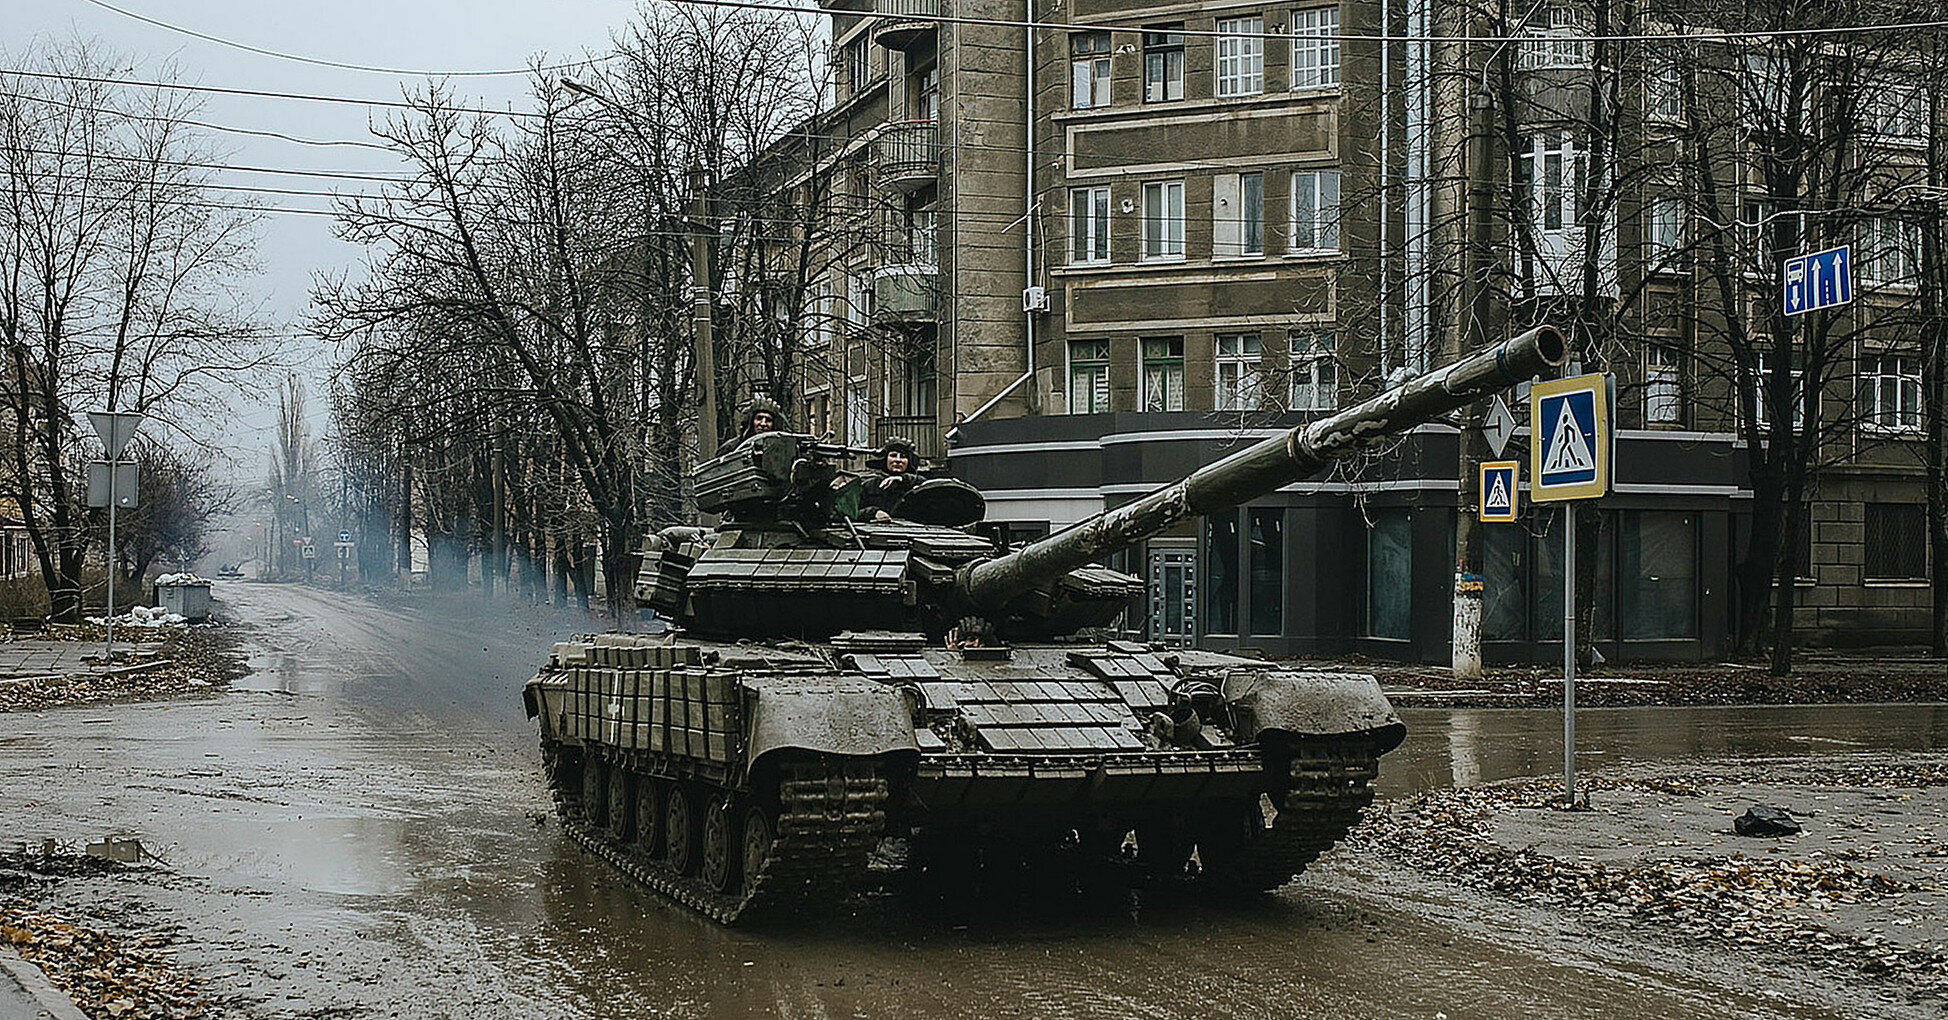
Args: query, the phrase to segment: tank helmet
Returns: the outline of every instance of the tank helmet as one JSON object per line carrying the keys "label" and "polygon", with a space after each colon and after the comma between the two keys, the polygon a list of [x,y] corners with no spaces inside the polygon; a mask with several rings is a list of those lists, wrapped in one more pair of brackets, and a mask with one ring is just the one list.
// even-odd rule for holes
{"label": "tank helmet", "polygon": [[908,458],[909,466],[908,470],[913,470],[918,465],[919,457],[916,446],[911,440],[898,436],[889,438],[883,442],[875,457],[868,461],[868,467],[886,471],[886,459],[888,454],[898,450]]}
{"label": "tank helmet", "polygon": [[757,395],[742,406],[739,415],[740,437],[748,437],[754,433],[754,423],[756,415],[762,412],[770,415],[772,420],[772,431],[789,431],[789,421],[782,407],[775,401],[765,395]]}

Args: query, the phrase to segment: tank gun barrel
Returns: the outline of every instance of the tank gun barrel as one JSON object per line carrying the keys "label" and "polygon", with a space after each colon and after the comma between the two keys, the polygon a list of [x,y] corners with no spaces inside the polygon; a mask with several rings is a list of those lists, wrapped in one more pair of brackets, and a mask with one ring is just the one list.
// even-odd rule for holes
{"label": "tank gun barrel", "polygon": [[1131,503],[1092,517],[1016,551],[966,567],[958,579],[964,595],[975,605],[989,611],[1038,586],[1174,526],[1186,518],[1224,511],[1311,475],[1336,460],[1516,384],[1566,360],[1568,348],[1561,332],[1543,325],[1456,362],[1415,377],[1353,407],[1267,439],[1165,485]]}

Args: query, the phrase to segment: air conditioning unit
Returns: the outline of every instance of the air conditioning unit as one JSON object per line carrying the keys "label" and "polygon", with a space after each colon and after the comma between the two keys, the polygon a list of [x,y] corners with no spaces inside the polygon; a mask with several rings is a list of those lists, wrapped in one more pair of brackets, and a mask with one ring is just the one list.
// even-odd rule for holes
{"label": "air conditioning unit", "polygon": [[1038,286],[1031,286],[1024,289],[1022,293],[1022,308],[1025,313],[1048,313],[1050,309],[1050,298],[1046,287]]}

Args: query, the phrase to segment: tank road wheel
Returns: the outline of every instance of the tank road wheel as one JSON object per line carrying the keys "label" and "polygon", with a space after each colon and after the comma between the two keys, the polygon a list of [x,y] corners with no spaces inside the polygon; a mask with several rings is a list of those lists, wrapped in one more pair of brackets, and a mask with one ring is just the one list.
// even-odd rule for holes
{"label": "tank road wheel", "polygon": [[721,893],[736,891],[741,854],[733,820],[732,807],[728,799],[715,801],[705,810],[702,826],[700,874],[711,888]]}
{"label": "tank road wheel", "polygon": [[625,768],[615,767],[608,770],[606,820],[610,833],[619,840],[626,841],[633,837],[636,821],[632,809],[634,805],[631,788],[637,781]]}
{"label": "tank road wheel", "polygon": [[584,749],[580,788],[581,811],[584,822],[593,827],[600,827],[605,823],[608,798],[606,777],[607,769],[605,764],[591,749]]}
{"label": "tank road wheel", "polygon": [[774,839],[774,827],[770,817],[761,806],[753,806],[746,812],[742,827],[742,855],[741,870],[747,885],[761,876],[770,858]]}
{"label": "tank road wheel", "polygon": [[695,872],[701,855],[699,845],[700,839],[695,794],[685,783],[675,782],[669,785],[665,809],[664,843],[667,863],[679,874],[688,875]]}
{"label": "tank road wheel", "polygon": [[638,848],[650,857],[659,857],[663,852],[664,822],[661,809],[666,783],[662,780],[645,776],[638,776],[634,785],[634,839]]}

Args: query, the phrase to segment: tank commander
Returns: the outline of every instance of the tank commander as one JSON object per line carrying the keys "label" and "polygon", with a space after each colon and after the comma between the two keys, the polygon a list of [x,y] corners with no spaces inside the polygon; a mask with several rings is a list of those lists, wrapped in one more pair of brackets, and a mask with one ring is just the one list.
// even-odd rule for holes
{"label": "tank commander", "polygon": [[763,396],[757,396],[745,405],[740,416],[740,430],[737,442],[741,443],[760,433],[784,430],[789,426],[781,408],[775,401]]}
{"label": "tank commander", "polygon": [[864,474],[860,500],[860,515],[864,520],[881,521],[890,519],[894,508],[902,497],[923,479],[918,470],[917,450],[910,440],[894,436],[885,442],[876,458],[867,462],[868,471]]}

